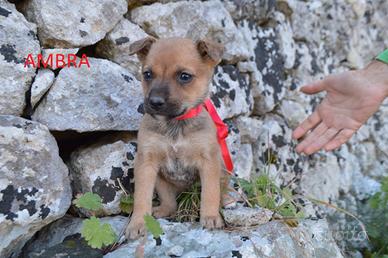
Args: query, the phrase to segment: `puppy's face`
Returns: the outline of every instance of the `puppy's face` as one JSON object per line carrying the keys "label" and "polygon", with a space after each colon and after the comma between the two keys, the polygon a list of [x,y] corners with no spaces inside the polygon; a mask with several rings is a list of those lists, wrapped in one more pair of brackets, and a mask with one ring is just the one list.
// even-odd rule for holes
{"label": "puppy's face", "polygon": [[209,96],[209,83],[213,74],[214,67],[220,60],[224,49],[221,45],[205,41],[199,41],[196,43],[189,39],[181,38],[173,38],[156,40],[152,38],[147,38],[136,42],[131,45],[131,52],[136,52],[142,64],[143,77],[142,82],[144,96],[145,112],[154,115],[160,115],[172,118],[184,114],[187,110],[200,104]]}

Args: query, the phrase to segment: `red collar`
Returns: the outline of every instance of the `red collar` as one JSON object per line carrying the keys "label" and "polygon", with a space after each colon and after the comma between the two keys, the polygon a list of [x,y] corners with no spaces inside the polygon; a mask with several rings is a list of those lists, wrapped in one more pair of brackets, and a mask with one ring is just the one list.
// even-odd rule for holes
{"label": "red collar", "polygon": [[228,172],[231,174],[233,173],[233,163],[225,140],[228,135],[228,128],[219,116],[213,104],[210,99],[206,99],[202,104],[195,107],[189,110],[184,114],[174,118],[174,119],[179,120],[183,120],[192,118],[198,116],[202,111],[203,107],[206,109],[216,126],[217,132],[217,137],[220,147],[225,166]]}

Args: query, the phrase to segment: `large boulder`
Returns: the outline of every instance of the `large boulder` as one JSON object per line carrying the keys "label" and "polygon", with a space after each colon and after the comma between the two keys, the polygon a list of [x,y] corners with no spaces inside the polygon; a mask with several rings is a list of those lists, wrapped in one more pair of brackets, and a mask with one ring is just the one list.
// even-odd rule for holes
{"label": "large boulder", "polygon": [[141,65],[136,55],[130,55],[130,50],[129,46],[134,42],[148,36],[139,26],[133,23],[126,19],[122,19],[115,27],[112,31],[108,33],[104,39],[97,44],[96,51],[97,54],[114,62],[119,64],[127,69],[138,78],[140,79],[140,75]]}
{"label": "large boulder", "polygon": [[0,0],[0,86],[0,114],[21,115],[25,106],[25,94],[28,90],[33,78],[35,75],[35,67],[31,66],[24,67],[24,61],[28,54],[35,56],[40,53],[40,45],[36,35],[36,26],[25,19],[23,15],[16,10],[14,5],[4,0]]}
{"label": "large boulder", "polygon": [[127,11],[127,1],[123,0],[88,0],[82,1],[82,5],[78,0],[63,1],[39,0],[26,1],[26,5],[22,7],[27,18],[37,24],[39,29],[38,34],[43,46],[46,47],[61,47],[66,48],[79,47],[91,45],[102,39],[115,25],[123,16]]}
{"label": "large boulder", "polygon": [[130,130],[134,131],[138,129],[142,115],[142,109],[141,105],[143,100],[140,82],[136,80],[132,74],[122,67],[109,61],[102,59],[89,58],[90,68],[83,64],[80,68],[71,67],[62,69],[48,93],[36,109],[32,118],[48,126],[50,130],[64,131],[65,130],[75,130],[79,132],[113,130]]}
{"label": "large boulder", "polygon": [[195,1],[184,1],[180,2],[163,4],[159,3],[155,3],[151,5],[138,7],[132,10],[130,14],[130,19],[141,26],[147,33],[160,37],[187,37],[195,40],[204,38],[208,38],[225,44],[226,51],[223,58],[231,62],[248,59],[251,54],[241,33],[237,28],[228,12],[220,1],[216,0],[206,1],[207,2]]}
{"label": "large boulder", "polygon": [[[311,257],[321,258],[332,257],[343,257],[333,238],[325,220],[311,221],[313,220],[306,220],[300,223],[298,227],[292,228],[279,221],[273,221],[253,229],[241,230],[236,229],[228,232],[220,230],[209,231],[203,229],[199,224],[183,223],[174,223],[163,220],[159,220],[165,233],[161,237],[161,244],[157,245],[150,235],[145,246],[145,257],[240,257],[244,258],[253,257],[288,257],[292,258]],[[125,258],[134,257],[136,247],[140,245],[141,240],[131,242],[104,256],[107,258]]]}
{"label": "large boulder", "polygon": [[[87,192],[93,192],[99,195],[102,199],[103,206],[100,215],[105,215],[118,214],[121,212],[120,205],[120,198],[125,194],[124,191],[128,193],[133,193],[133,177],[134,159],[137,148],[137,144],[135,138],[131,135],[127,133],[122,133],[114,137],[110,136],[105,139],[100,140],[93,145],[81,147],[72,153],[69,162],[69,167],[72,179],[73,191],[75,195]],[[80,210],[81,213],[85,211]]]}
{"label": "large boulder", "polygon": [[71,200],[71,191],[67,168],[59,156],[57,143],[46,127],[38,123],[12,116],[1,115],[0,120],[0,232],[1,237],[0,246],[0,257],[16,257],[25,242],[44,226],[64,215],[69,207]]}

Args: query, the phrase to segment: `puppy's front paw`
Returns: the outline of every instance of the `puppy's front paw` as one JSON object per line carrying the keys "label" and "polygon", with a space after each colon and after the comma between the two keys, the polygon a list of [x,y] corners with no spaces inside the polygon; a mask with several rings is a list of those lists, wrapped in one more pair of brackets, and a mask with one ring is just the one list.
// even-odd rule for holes
{"label": "puppy's front paw", "polygon": [[202,226],[206,228],[207,229],[218,229],[223,227],[224,226],[224,222],[221,216],[218,214],[219,215],[211,216],[201,216],[200,221]]}
{"label": "puppy's front paw", "polygon": [[144,219],[142,218],[131,218],[131,220],[126,229],[125,234],[127,239],[129,240],[129,239],[133,240],[145,235],[145,230]]}

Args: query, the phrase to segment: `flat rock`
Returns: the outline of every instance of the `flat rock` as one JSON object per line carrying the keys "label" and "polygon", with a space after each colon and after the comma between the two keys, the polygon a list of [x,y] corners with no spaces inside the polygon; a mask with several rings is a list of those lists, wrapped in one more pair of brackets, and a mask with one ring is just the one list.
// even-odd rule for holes
{"label": "flat rock", "polygon": [[25,94],[28,90],[35,74],[35,68],[31,66],[29,67],[24,67],[24,61],[28,54],[35,56],[40,52],[40,45],[36,35],[37,30],[35,24],[28,22],[21,13],[17,11],[14,5],[4,0],[0,0],[0,86],[0,114],[21,115],[25,106]]}
{"label": "flat rock", "polygon": [[53,221],[63,216],[69,207],[72,196],[67,168],[59,156],[57,143],[54,138],[49,132],[47,127],[39,123],[12,116],[0,115],[0,165],[1,169],[0,178],[0,234],[3,238],[0,242],[0,257],[16,257],[27,240],[43,227]]}
{"label": "flat rock", "polygon": [[[80,147],[71,154],[69,165],[72,181],[74,196],[87,192],[93,192],[99,195],[102,199],[103,207],[99,216],[118,214],[121,212],[120,205],[120,198],[124,195],[123,187],[127,193],[133,193],[133,178],[134,158],[136,154],[137,146],[135,138],[131,135],[123,133],[113,138],[110,135],[107,139],[103,139],[89,146]],[[78,210],[82,215],[89,215],[85,210]]]}
{"label": "flat rock", "polygon": [[142,92],[140,84],[126,69],[112,62],[102,59],[89,58],[90,68],[83,64],[80,68],[71,67],[62,69],[59,73],[49,92],[41,102],[33,114],[32,118],[48,126],[50,130],[64,131],[65,130],[75,130],[79,132],[113,130],[127,130],[134,131],[138,129],[142,115],[142,109],[141,105],[143,100]]}
{"label": "flat rock", "polygon": [[235,209],[226,209],[222,210],[223,217],[227,225],[233,227],[249,227],[263,224],[268,223],[271,218],[272,218],[273,212],[267,209],[259,207],[252,208],[246,207],[239,207]]}
{"label": "flat rock", "polygon": [[[205,230],[197,223],[193,224],[189,223],[174,223],[163,220],[159,220],[165,233],[161,237],[161,244],[156,246],[156,241],[149,236],[145,248],[145,257],[154,258],[152,257],[165,258],[170,257],[172,247],[179,250],[179,255],[182,251],[182,257],[240,257],[244,258],[257,257],[286,257],[290,258],[311,257],[321,258],[332,257],[343,257],[330,232],[327,222],[323,220],[314,221],[310,220],[305,220],[300,223],[298,227],[292,228],[281,222],[277,221],[273,221],[249,230],[237,230],[229,231],[215,230],[211,231]],[[141,240],[133,241],[104,256],[107,258],[125,258],[134,257],[136,247],[139,245]]]}
{"label": "flat rock", "polygon": [[208,38],[225,45],[226,51],[223,58],[231,62],[247,59],[250,55],[249,50],[240,32],[237,28],[228,12],[220,1],[216,0],[206,1],[207,2],[195,1],[184,1],[180,2],[163,4],[159,3],[155,3],[151,5],[138,7],[132,10],[130,14],[130,19],[142,27],[148,34],[155,35],[159,37],[187,37],[196,40],[204,38]]}
{"label": "flat rock", "polygon": [[71,0],[64,2],[60,1],[42,0],[27,1],[23,9],[27,19],[36,23],[39,29],[38,34],[43,46],[57,48],[69,48],[80,47],[94,44],[103,38],[119,21],[127,11],[127,1],[123,0],[84,0],[81,5],[78,0]]}

